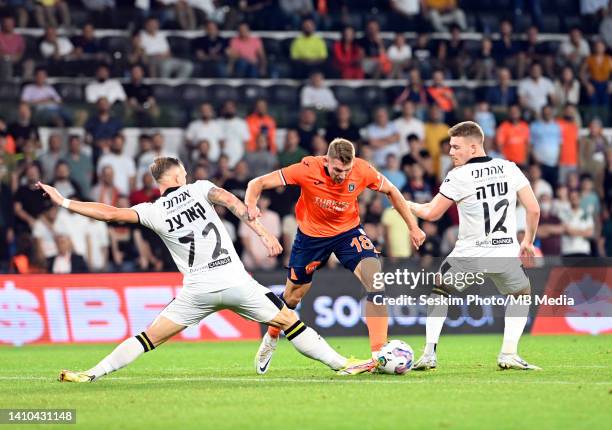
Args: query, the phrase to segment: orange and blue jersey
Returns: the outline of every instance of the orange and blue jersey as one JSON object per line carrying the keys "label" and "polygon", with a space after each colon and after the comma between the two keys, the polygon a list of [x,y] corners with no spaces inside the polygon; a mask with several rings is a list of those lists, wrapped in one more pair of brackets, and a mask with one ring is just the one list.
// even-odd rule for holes
{"label": "orange and blue jersey", "polygon": [[297,185],[301,187],[301,194],[295,208],[298,229],[291,252],[288,270],[288,277],[294,284],[303,284],[311,282],[314,271],[325,264],[333,252],[344,267],[353,272],[362,259],[369,257],[378,258],[378,252],[360,224],[358,197],[365,189],[380,190],[385,180],[384,176],[379,173],[365,160],[356,158],[352,169],[345,180],[340,184],[336,184],[331,178],[324,164],[324,157],[304,157],[301,162],[279,170],[279,174],[284,185]]}
{"label": "orange and blue jersey", "polygon": [[382,188],[385,178],[365,160],[355,157],[353,167],[345,180],[337,185],[331,178],[324,164],[324,156],[307,156],[300,162],[278,170],[279,174],[284,185],[298,185],[301,189],[301,194],[295,208],[298,227],[304,234],[314,237],[332,237],[357,227],[360,223],[358,197],[366,188],[378,191]]}

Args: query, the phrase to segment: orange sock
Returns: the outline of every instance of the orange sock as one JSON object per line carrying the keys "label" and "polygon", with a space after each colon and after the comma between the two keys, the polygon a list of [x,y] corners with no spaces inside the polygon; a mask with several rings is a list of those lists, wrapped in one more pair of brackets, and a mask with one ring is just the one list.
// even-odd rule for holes
{"label": "orange sock", "polygon": [[371,302],[366,302],[366,323],[368,328],[371,350],[372,352],[380,350],[383,345],[387,342],[388,326],[388,319],[386,306],[379,306],[375,305]]}
{"label": "orange sock", "polygon": [[271,337],[276,338],[278,338],[280,335],[281,329],[276,327],[269,326],[268,329],[268,333]]}

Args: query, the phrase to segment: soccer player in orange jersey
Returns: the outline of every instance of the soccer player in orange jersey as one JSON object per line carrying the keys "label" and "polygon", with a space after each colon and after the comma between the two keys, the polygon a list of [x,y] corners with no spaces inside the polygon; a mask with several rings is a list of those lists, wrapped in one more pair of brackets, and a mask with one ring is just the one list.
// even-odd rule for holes
{"label": "soccer player in orange jersey", "polygon": [[[295,208],[298,229],[291,252],[285,291],[280,298],[293,310],[310,288],[314,271],[323,266],[333,252],[344,267],[355,274],[367,291],[366,316],[372,354],[376,354],[387,340],[388,319],[386,306],[374,305],[374,298],[385,291],[373,289],[373,275],[381,270],[377,251],[360,224],[358,196],[367,188],[386,194],[408,225],[411,233],[412,244],[417,248],[424,242],[425,235],[418,225],[400,191],[366,161],[355,157],[354,145],[346,139],[336,138],[331,142],[326,156],[307,156],[300,162],[254,179],[249,182],[245,197],[249,218],[254,220],[259,214],[257,202],[263,190],[289,185],[298,185],[301,189],[301,194]],[[265,334],[255,359],[256,371],[260,374],[266,374],[281,331],[272,328]]]}

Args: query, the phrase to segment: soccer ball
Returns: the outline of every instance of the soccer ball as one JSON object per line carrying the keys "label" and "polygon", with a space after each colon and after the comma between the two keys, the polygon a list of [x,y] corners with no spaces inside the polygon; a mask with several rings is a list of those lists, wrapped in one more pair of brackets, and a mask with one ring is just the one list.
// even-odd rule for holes
{"label": "soccer ball", "polygon": [[378,354],[377,359],[379,364],[378,368],[381,373],[390,374],[404,374],[411,370],[411,366],[413,361],[413,350],[408,344],[400,340],[391,340],[384,345]]}

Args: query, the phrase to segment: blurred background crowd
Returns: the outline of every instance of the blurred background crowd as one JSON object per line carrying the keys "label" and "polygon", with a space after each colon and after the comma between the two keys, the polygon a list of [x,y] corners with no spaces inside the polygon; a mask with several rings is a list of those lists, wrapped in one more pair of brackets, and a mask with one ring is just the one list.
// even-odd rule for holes
{"label": "blurred background crowd", "polygon": [[[40,180],[53,184],[67,197],[102,202],[122,207],[155,200],[160,194],[147,170],[156,156],[179,156],[185,164],[191,180],[207,179],[243,198],[249,179],[301,160],[305,155],[325,155],[329,140],[340,136],[354,141],[359,156],[369,160],[412,201],[428,202],[451,167],[447,131],[455,122],[471,119],[483,126],[487,154],[516,162],[525,172],[541,204],[542,215],[536,245],[543,256],[612,256],[612,105],[612,3],[607,0],[225,0],[0,0],[0,272],[58,273],[174,270],[170,256],[153,233],[138,226],[101,224],[50,206],[34,185]],[[361,198],[362,225],[386,258],[438,257],[450,252],[456,240],[458,219],[455,207],[437,223],[422,223],[428,239],[420,250],[411,249],[408,230],[388,201],[372,191]],[[261,201],[262,223],[281,240],[286,253],[277,259],[266,258],[256,236],[222,208],[218,209],[248,269],[277,269],[286,263],[297,227],[293,211],[300,189],[290,187],[264,194]],[[525,228],[524,211],[518,208],[518,227]]]}

